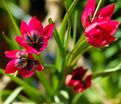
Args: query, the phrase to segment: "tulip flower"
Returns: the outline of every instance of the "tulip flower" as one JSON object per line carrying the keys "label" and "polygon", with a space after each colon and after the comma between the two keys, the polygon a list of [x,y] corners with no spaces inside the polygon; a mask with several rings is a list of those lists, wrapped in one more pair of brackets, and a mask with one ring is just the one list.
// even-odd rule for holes
{"label": "tulip flower", "polygon": [[83,92],[83,91],[91,86],[92,75],[89,73],[88,74],[88,70],[83,68],[84,67],[79,67],[74,70],[73,71],[73,72],[67,75],[66,78],[65,82],[66,86],[69,86],[73,88],[76,93]]}
{"label": "tulip flower", "polygon": [[22,36],[23,37],[18,36],[16,37],[16,41],[22,46],[27,49],[28,52],[30,52],[34,53],[39,54],[46,48],[48,44],[48,40],[51,38],[54,28],[54,24],[51,24],[47,25],[44,29],[40,21],[35,17],[33,17],[30,21],[28,25],[23,21],[21,23],[20,29]]}
{"label": "tulip flower", "polygon": [[34,59],[31,53],[26,52],[28,51],[12,50],[14,51],[6,51],[5,53],[6,57],[13,59],[7,64],[7,65],[5,69],[5,74],[14,73],[17,71],[20,73],[23,78],[27,78],[33,75],[36,70],[38,71],[42,71],[43,69],[43,67],[38,60]]}
{"label": "tulip flower", "polygon": [[81,18],[82,24],[85,29],[85,32],[84,33],[89,44],[93,46],[99,48],[103,48],[101,47],[107,46],[111,43],[117,39],[112,35],[117,31],[117,30],[119,23],[117,20],[111,20],[111,17],[113,14],[115,6],[115,4],[113,3],[101,9],[95,14],[95,9],[96,5],[95,0],[88,0],[85,8],[82,14]]}

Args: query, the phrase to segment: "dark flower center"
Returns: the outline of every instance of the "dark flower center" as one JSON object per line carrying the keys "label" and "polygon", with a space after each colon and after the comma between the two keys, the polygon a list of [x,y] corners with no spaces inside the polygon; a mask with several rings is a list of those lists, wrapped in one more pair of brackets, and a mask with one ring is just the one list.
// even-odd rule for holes
{"label": "dark flower center", "polygon": [[37,66],[39,62],[37,61],[39,60],[35,60],[35,59],[22,56],[19,60],[18,58],[16,63],[17,65],[17,67],[28,70],[29,71],[30,71],[35,67]]}
{"label": "dark flower center", "polygon": [[[72,79],[80,81],[83,85],[85,89],[87,86],[87,82],[88,84],[87,80],[85,80],[83,79],[84,75],[81,75],[79,71],[77,70],[75,70],[75,72],[72,78]],[[82,72],[81,71],[81,73],[82,73]]]}
{"label": "dark flower center", "polygon": [[43,36],[38,36],[38,34],[32,34],[31,36],[27,35],[26,36],[26,42],[32,47],[38,51],[40,50],[40,49],[44,44],[43,40]]}

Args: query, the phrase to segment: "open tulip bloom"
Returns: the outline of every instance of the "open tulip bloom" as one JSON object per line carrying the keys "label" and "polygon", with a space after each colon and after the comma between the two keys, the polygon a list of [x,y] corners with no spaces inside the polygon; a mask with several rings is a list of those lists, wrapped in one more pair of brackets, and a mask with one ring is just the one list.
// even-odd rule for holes
{"label": "open tulip bloom", "polygon": [[5,69],[5,73],[7,74],[12,73],[16,73],[14,72],[18,71],[24,79],[25,78],[32,76],[36,70],[41,71],[43,70],[43,67],[38,60],[34,59],[31,53],[26,52],[26,51],[15,50],[13,51],[6,51],[5,53],[6,57],[13,59],[7,64],[7,65]]}
{"label": "open tulip bloom", "polygon": [[18,36],[16,37],[16,41],[22,46],[27,49],[27,51],[34,53],[40,54],[43,50],[47,47],[48,41],[51,37],[54,29],[54,24],[51,24],[47,25],[44,29],[43,27],[39,20],[35,17],[33,17],[30,21],[28,25],[23,21],[21,23],[20,29],[22,36],[23,37]]}
{"label": "open tulip bloom", "polygon": [[113,35],[116,31],[118,27],[119,23],[117,20],[111,20],[111,17],[114,11],[115,5],[114,3],[109,5],[105,7],[100,10],[94,15],[96,7],[95,9],[95,5],[96,6],[95,0],[88,0],[85,8],[82,14],[81,18],[82,24],[85,29],[84,35],[85,33],[86,37],[86,38],[89,44],[95,47],[100,48],[106,46],[107,46],[112,42],[116,40],[116,39]]}

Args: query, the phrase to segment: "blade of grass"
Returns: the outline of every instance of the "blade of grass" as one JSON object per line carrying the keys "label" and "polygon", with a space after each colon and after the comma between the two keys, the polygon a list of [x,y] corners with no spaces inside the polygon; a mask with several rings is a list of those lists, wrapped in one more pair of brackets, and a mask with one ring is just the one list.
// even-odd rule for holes
{"label": "blade of grass", "polygon": [[15,29],[17,34],[20,34],[19,28],[18,27],[10,11],[8,7],[6,2],[4,1],[6,0],[2,0],[2,2],[5,7],[5,8],[9,15],[13,25]]}
{"label": "blade of grass", "polygon": [[8,97],[4,102],[4,104],[8,104],[12,103],[12,102],[18,95],[23,89],[22,87],[19,87],[15,89]]}

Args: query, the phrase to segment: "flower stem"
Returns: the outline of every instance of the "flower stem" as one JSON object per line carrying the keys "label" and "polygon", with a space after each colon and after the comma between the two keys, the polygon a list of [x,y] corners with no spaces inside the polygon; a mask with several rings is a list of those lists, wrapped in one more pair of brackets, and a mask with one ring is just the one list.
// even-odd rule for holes
{"label": "flower stem", "polygon": [[97,6],[93,16],[91,21],[93,21],[99,9],[102,2],[102,0],[100,0]]}

